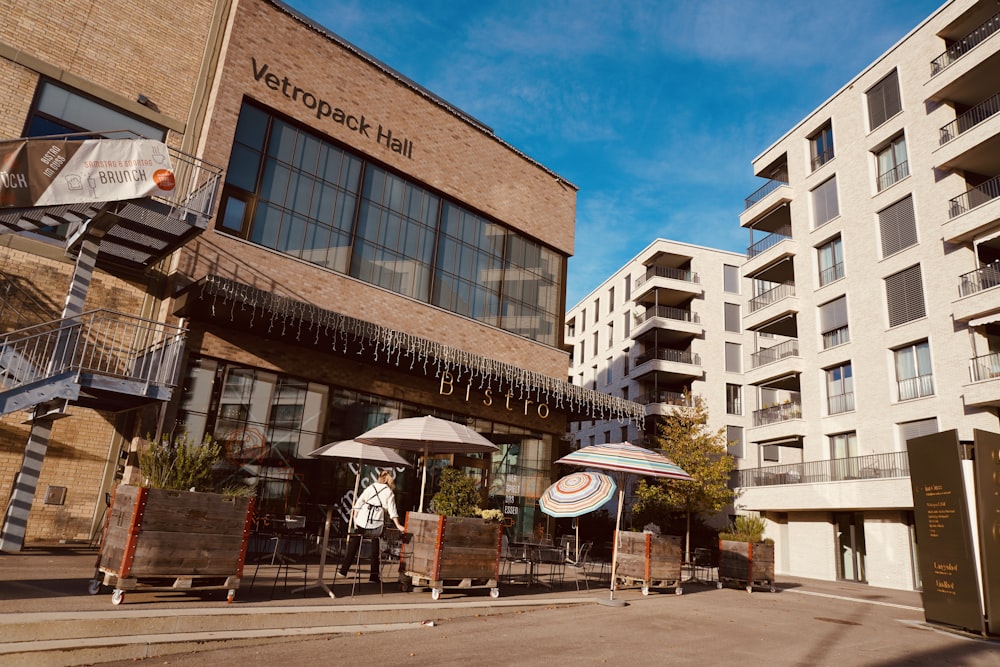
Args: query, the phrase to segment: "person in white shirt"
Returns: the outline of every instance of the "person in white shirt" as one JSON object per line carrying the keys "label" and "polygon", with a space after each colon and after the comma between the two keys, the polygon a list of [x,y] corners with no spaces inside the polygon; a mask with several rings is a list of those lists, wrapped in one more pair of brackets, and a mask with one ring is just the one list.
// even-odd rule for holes
{"label": "person in white shirt", "polygon": [[[349,537],[346,552],[340,568],[340,574],[346,577],[350,565],[356,560],[362,539],[366,537],[380,537],[383,531],[386,512],[400,532],[404,532],[404,526],[400,524],[395,499],[395,484],[390,471],[384,470],[379,473],[378,481],[368,486],[357,498],[352,509],[355,528]],[[369,581],[379,582],[379,557],[378,548],[374,547],[371,554],[371,565]]]}

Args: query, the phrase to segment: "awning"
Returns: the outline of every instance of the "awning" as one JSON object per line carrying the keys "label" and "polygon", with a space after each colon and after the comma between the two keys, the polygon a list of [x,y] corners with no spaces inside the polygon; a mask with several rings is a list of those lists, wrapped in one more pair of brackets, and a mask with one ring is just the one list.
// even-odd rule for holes
{"label": "awning", "polygon": [[993,323],[1000,322],[1000,312],[973,319],[968,322],[968,327],[975,327]]}

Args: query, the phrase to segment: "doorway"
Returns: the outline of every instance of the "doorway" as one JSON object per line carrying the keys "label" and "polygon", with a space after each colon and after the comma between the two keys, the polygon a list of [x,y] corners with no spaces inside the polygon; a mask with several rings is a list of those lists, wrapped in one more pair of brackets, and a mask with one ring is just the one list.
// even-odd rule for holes
{"label": "doorway", "polygon": [[839,580],[858,582],[866,582],[866,556],[864,526],[864,516],[862,512],[842,512],[834,514],[834,523],[836,534],[836,540],[838,575]]}

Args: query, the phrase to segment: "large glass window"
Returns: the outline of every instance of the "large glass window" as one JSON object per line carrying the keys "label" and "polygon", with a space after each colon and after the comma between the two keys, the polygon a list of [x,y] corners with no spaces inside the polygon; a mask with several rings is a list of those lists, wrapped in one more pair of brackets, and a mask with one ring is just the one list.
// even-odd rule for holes
{"label": "large glass window", "polygon": [[726,410],[727,414],[738,415],[742,414],[742,385],[726,383]]}
{"label": "large glass window", "polygon": [[933,375],[928,341],[921,342],[894,350],[899,401],[904,401],[921,397],[933,395]]}
{"label": "large glass window", "polygon": [[849,329],[846,296],[842,296],[819,307],[820,327],[820,332],[822,336],[823,349],[828,349],[849,342]]}
{"label": "large glass window", "polygon": [[826,371],[826,379],[828,403],[828,414],[836,414],[854,410],[853,376],[850,362],[827,370]]}
{"label": "large glass window", "polygon": [[332,143],[306,129],[283,120],[252,104],[244,104],[239,117],[217,229],[278,251],[550,345],[556,344],[561,316],[565,257],[495,222],[490,221]]}
{"label": "large glass window", "polygon": [[109,138],[122,135],[107,131],[118,130],[128,130],[149,139],[163,140],[167,134],[164,128],[127,113],[103,101],[82,94],[51,81],[42,80],[37,91],[34,106],[29,112],[25,129],[25,137],[32,137],[93,131]]}
{"label": "large glass window", "polygon": [[829,122],[809,139],[810,145],[811,169],[815,170],[830,160],[834,157],[834,150],[832,125]]}

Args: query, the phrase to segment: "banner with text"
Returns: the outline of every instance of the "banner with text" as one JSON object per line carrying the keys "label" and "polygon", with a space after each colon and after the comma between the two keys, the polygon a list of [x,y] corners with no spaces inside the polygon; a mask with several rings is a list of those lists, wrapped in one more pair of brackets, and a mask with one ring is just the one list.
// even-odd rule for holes
{"label": "banner with text", "polygon": [[171,193],[176,185],[168,149],[163,142],[140,139],[110,140],[25,139],[18,141],[0,143],[0,208],[19,208],[126,200]]}

